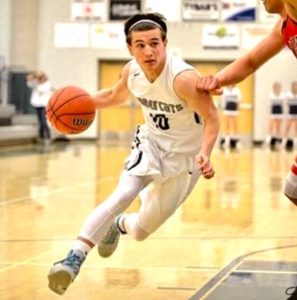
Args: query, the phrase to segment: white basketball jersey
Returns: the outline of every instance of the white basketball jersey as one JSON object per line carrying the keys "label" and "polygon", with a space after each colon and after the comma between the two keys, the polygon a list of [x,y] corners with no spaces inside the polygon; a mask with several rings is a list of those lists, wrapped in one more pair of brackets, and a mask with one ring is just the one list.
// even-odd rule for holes
{"label": "white basketball jersey", "polygon": [[160,75],[154,82],[150,82],[146,77],[140,66],[137,64],[136,60],[132,60],[128,81],[128,86],[131,92],[138,100],[141,105],[148,132],[148,137],[154,141],[161,149],[168,152],[183,153],[196,152],[200,149],[203,131],[203,127],[202,118],[187,106],[184,101],[177,96],[174,90],[173,84],[176,76],[183,71],[188,70],[193,70],[194,68],[179,58],[167,54],[166,62]]}

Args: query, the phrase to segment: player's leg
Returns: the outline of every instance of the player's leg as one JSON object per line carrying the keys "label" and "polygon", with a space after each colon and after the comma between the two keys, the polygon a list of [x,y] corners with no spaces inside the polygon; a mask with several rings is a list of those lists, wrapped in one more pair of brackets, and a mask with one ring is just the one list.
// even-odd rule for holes
{"label": "player's leg", "polygon": [[141,194],[142,205],[138,213],[123,215],[121,222],[123,229],[127,231],[136,240],[141,241],[145,239],[165,222],[186,199],[191,192],[199,177],[200,173],[197,169],[191,174],[188,173],[179,175],[173,178],[168,179],[164,182],[155,185],[153,184],[146,188]]}
{"label": "player's leg", "polygon": [[282,140],[282,131],[281,133],[282,127],[282,121],[281,116],[278,116],[275,120],[276,133],[276,137],[278,146],[281,144]]}
{"label": "player's leg", "polygon": [[51,136],[50,134],[50,130],[48,126],[46,116],[45,107],[39,107],[39,116],[40,130],[42,138],[46,141],[49,141]]}
{"label": "player's leg", "polygon": [[230,149],[237,149],[238,147],[239,140],[237,124],[237,119],[238,115],[237,111],[232,111],[234,112],[230,113],[229,120],[230,118],[230,141],[229,145]]}
{"label": "player's leg", "polygon": [[297,157],[296,155],[294,163],[292,164],[291,169],[288,174],[285,182],[284,193],[297,207]]}
{"label": "player's leg", "polygon": [[43,132],[43,137],[48,140],[50,139],[51,135],[50,136],[50,131],[49,127],[47,123],[45,108],[46,107],[42,107],[41,110],[41,124]]}
{"label": "player's leg", "polygon": [[297,115],[295,115],[294,118],[293,122],[294,124],[294,131],[292,137],[293,135],[293,147],[297,146],[296,145],[297,129]]}
{"label": "player's leg", "polygon": [[43,130],[42,119],[43,115],[42,117],[42,109],[41,107],[37,107],[35,108],[36,112],[38,121],[38,128],[39,138],[42,139],[44,138],[44,134]]}
{"label": "player's leg", "polygon": [[293,146],[293,141],[290,137],[290,133],[293,123],[292,117],[293,116],[289,115],[287,120],[286,121],[284,136],[285,138],[284,143],[285,141],[285,146],[286,150],[292,150]]}
{"label": "player's leg", "polygon": [[271,118],[270,123],[270,128],[269,133],[270,131],[269,138],[270,136],[269,141],[269,143],[268,143],[270,147],[271,150],[275,150],[276,149],[277,139],[276,129],[277,123],[277,119],[273,118]]}
{"label": "player's leg", "polygon": [[[148,177],[138,177],[129,175],[126,171],[123,171],[120,177],[119,184],[113,193],[101,204],[91,212],[85,221],[78,238],[75,242],[72,248],[65,259],[57,262],[52,267],[48,276],[49,282],[49,287],[58,294],[63,294],[79,272],[80,268],[88,253],[104,236],[113,223],[115,217],[124,211],[131,203],[143,188],[148,184],[151,179]],[[119,232],[117,230],[117,240],[119,236]]]}

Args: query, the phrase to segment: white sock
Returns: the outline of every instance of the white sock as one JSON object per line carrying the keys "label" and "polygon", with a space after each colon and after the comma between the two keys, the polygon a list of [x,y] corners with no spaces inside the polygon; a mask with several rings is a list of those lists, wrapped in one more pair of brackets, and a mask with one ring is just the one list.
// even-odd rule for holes
{"label": "white sock", "polygon": [[82,251],[86,256],[92,248],[88,245],[82,241],[80,240],[76,240],[73,245],[72,248],[74,250],[78,249],[78,250]]}

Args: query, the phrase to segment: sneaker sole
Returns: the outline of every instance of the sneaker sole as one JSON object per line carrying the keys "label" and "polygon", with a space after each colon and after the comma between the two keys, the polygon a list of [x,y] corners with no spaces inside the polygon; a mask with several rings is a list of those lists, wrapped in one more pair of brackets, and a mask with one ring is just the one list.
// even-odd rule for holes
{"label": "sneaker sole", "polygon": [[111,247],[109,247],[104,244],[98,244],[98,252],[101,257],[104,258],[110,257],[115,251],[118,245],[118,241],[116,244]]}
{"label": "sneaker sole", "polygon": [[71,284],[72,280],[71,275],[67,272],[63,270],[61,270],[47,276],[49,281],[48,287],[53,291],[60,295],[64,294],[69,285]]}

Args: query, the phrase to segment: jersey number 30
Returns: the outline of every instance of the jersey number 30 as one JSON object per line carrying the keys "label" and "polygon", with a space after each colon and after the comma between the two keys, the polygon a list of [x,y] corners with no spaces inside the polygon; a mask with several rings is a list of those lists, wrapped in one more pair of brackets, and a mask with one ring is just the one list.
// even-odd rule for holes
{"label": "jersey number 30", "polygon": [[[165,114],[152,114],[151,112],[150,116],[155,124],[157,128],[159,128],[163,130],[167,130],[170,129],[169,123],[169,119],[167,118]],[[200,124],[202,123],[200,117],[197,113],[194,113],[195,122],[198,124]]]}
{"label": "jersey number 30", "polygon": [[161,129],[164,130],[168,130],[170,128],[169,124],[169,120],[166,116],[165,114],[150,114],[151,117],[156,125],[156,127]]}

